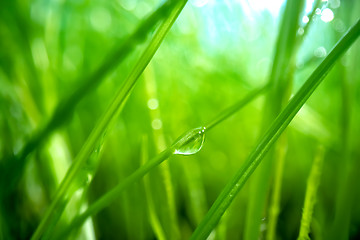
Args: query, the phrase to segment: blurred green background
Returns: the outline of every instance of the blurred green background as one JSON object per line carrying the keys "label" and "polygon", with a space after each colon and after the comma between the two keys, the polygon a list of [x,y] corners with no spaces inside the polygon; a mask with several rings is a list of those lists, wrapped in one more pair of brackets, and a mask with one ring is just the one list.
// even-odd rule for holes
{"label": "blurred green background", "polygon": [[[201,126],[254,89],[268,82],[283,11],[283,1],[239,0],[194,0],[189,1],[130,95],[120,116],[106,134],[97,166],[88,174],[90,185],[85,191],[85,197],[70,204],[61,218],[58,229],[67,224],[80,206],[84,208],[137,169],[145,161],[163,150],[185,131]],[[47,122],[58,104],[92,74],[110,52],[130,35],[141,21],[156,9],[162,1],[148,0],[87,1],[83,0],[17,0],[0,2],[0,154],[2,173],[6,172],[10,160]],[[357,175],[360,164],[359,138],[360,134],[360,44],[358,40],[337,63],[321,85],[295,118],[287,130],[287,144],[280,199],[280,210],[277,222],[276,239],[295,239],[298,235],[307,181],[313,161],[320,145],[324,147],[324,161],[311,228],[311,239],[328,239],[330,231],[344,230],[350,239],[360,238],[360,191]],[[192,156],[174,156],[124,193],[116,202],[92,218],[73,239],[160,239],[188,239],[224,186],[239,168],[262,133],[264,98],[260,97],[207,133],[202,151]],[[0,235],[2,239],[27,239],[32,235],[43,216],[64,174],[150,39],[138,44],[117,68],[103,78],[100,85],[84,97],[76,107],[72,116],[27,157],[25,169],[11,196],[11,202],[2,202]],[[301,15],[297,36],[305,35],[298,49],[293,78],[293,94],[297,90],[345,32],[360,16],[360,2],[348,0],[322,1],[311,22],[311,26],[303,32],[314,2],[307,0]],[[211,235],[209,239],[243,239],[251,185],[246,184]],[[262,218],[253,221],[261,221],[259,239],[265,239],[273,176],[269,187]],[[338,219],[343,220],[341,225],[334,224]]]}

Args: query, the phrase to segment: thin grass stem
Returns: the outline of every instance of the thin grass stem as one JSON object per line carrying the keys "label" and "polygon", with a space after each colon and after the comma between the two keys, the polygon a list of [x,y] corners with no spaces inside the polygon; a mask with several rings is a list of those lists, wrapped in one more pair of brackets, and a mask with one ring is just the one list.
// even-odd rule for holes
{"label": "thin grass stem", "polygon": [[90,216],[94,215],[102,209],[107,206],[116,199],[118,198],[121,193],[135,182],[142,178],[146,174],[151,170],[156,167],[165,160],[170,157],[173,153],[174,148],[168,148],[154,158],[147,162],[119,184],[114,188],[108,192],[94,203],[90,205],[88,209],[76,218],[70,223],[68,228],[64,230],[58,239],[64,239],[70,234],[72,230],[79,228],[86,220]]}
{"label": "thin grass stem", "polygon": [[336,188],[335,212],[333,221],[327,237],[332,240],[339,239],[350,239],[349,233],[351,218],[351,214],[355,196],[352,186],[356,180],[357,172],[354,176],[355,163],[352,159],[351,153],[352,149],[351,144],[351,138],[354,134],[352,131],[352,114],[353,116],[352,108],[354,93],[351,88],[352,87],[344,65],[338,64],[339,71],[341,72],[341,85],[342,89],[341,94],[342,98],[341,115],[341,149],[341,160],[339,163],[337,170],[337,180],[338,184]]}
{"label": "thin grass stem", "polygon": [[120,113],[125,102],[136,84],[137,80],[156,52],[167,33],[185,5],[187,1],[180,1],[174,8],[167,19],[163,22],[147,47],[116,95],[110,106],[107,110],[104,115],[92,131],[69,169],[59,187],[54,199],[37,229],[32,237],[33,240],[39,239],[43,233],[48,223],[52,221],[53,215],[57,208],[58,203],[64,198],[68,191],[69,187],[86,160],[90,157],[91,152],[93,151],[98,140],[100,138],[104,135],[106,131]]}
{"label": "thin grass stem", "polygon": [[[150,224],[153,230],[156,237],[160,240],[164,240],[166,239],[164,231],[161,225],[158,217],[156,213],[155,208],[154,202],[151,191],[150,180],[148,176],[144,176],[143,180],[146,199],[148,210]],[[148,162],[149,158],[148,153],[148,139],[145,135],[142,140],[141,157],[141,161],[142,165],[144,165]]]}
{"label": "thin grass stem", "polygon": [[[163,200],[161,206],[161,212],[166,213],[161,215],[163,215],[163,219],[169,224],[168,231],[171,234],[166,238],[176,239],[180,239],[180,232],[177,214],[176,207],[174,189],[173,181],[171,176],[170,167],[166,161],[165,163],[160,165],[158,175],[164,188],[164,197],[158,200]],[[156,84],[151,65],[144,72],[145,87],[149,99],[157,99],[157,91]],[[152,127],[152,134],[156,150],[156,153],[159,153],[167,148],[166,143],[164,132],[162,127],[155,129]],[[160,108],[158,107],[154,109],[150,109],[150,118],[151,122],[158,120],[162,121],[161,120],[161,115]]]}
{"label": "thin grass stem", "polygon": [[111,51],[102,63],[93,73],[78,80],[80,84],[76,89],[58,104],[48,122],[31,137],[14,157],[14,161],[8,161],[11,163],[8,167],[4,177],[7,181],[6,189],[10,191],[14,188],[23,174],[26,163],[27,156],[37,148],[43,142],[49,137],[49,135],[57,129],[69,119],[73,113],[77,104],[86,96],[99,85],[106,75],[122,62],[133,50],[137,44],[139,44],[146,40],[146,38],[149,33],[160,20],[167,16],[169,12],[173,7],[174,1],[165,2],[155,11],[139,24],[133,33],[122,43]]}
{"label": "thin grass stem", "polygon": [[324,159],[324,152],[325,150],[323,146],[320,146],[318,149],[312,165],[310,174],[308,178],[307,184],[304,204],[302,217],[300,227],[299,235],[297,239],[300,240],[310,240],[309,236],[313,213],[316,202],[316,197],[318,188],[320,183],[323,163]]}
{"label": "thin grass stem", "polygon": [[[72,230],[77,228],[81,226],[87,218],[95,214],[99,211],[108,206],[112,202],[119,197],[122,192],[132,184],[139,180],[150,171],[155,167],[160,164],[172,155],[176,153],[177,148],[181,145],[188,144],[188,142],[194,138],[196,134],[200,134],[196,131],[190,130],[177,139],[173,144],[158,155],[139,168],[133,173],[120,183],[114,188],[108,192],[89,207],[85,212],[81,214],[73,220],[60,236],[59,240],[62,239],[72,232]],[[220,121],[209,121],[217,123],[212,125],[213,127],[233,114],[238,111],[248,103],[252,101],[256,96],[259,96],[262,91],[267,89],[267,85],[254,91],[244,98],[219,114],[215,119],[223,119]],[[229,114],[229,109],[233,110],[231,114]],[[227,116],[225,117],[218,117],[220,116]],[[207,132],[210,129],[206,129]]]}
{"label": "thin grass stem", "polygon": [[285,132],[280,138],[277,145],[276,153],[276,162],[275,166],[274,183],[273,192],[272,192],[270,205],[269,209],[268,226],[266,234],[266,240],[276,240],[276,229],[278,217],[280,210],[281,191],[282,183],[283,172],[285,160],[287,149],[287,138]]}
{"label": "thin grass stem", "polygon": [[[276,47],[271,73],[268,80],[272,87],[267,95],[263,110],[263,117],[261,127],[261,132],[266,131],[270,124],[277,116],[290,97],[293,81],[293,70],[295,65],[296,49],[296,33],[298,29],[300,16],[304,1],[286,1],[285,7],[280,27],[277,38]],[[271,151],[260,168],[256,173],[250,185],[250,193],[248,200],[249,203],[247,208],[244,235],[245,240],[259,239],[261,220],[264,216],[266,202],[270,184],[273,173],[274,158],[275,152]]]}
{"label": "thin grass stem", "polygon": [[262,93],[269,89],[269,85],[266,85],[251,91],[250,93],[246,95],[246,97],[242,99],[228,108],[226,109],[206,124],[205,125],[206,130],[208,131],[231,116],[240,109],[245,106],[250,102],[257,97]]}
{"label": "thin grass stem", "polygon": [[212,206],[203,220],[193,233],[191,239],[206,239],[217,224],[224,213],[240,190],[255,170],[272,146],[289,124],[296,114],[305,103],[321,82],[330,70],[336,61],[355,41],[360,36],[360,18],[335,46],[329,54],[310,76],[300,89],[292,98],[284,109],[273,122],[258,143],[254,148],[245,162],[232,179],[232,180],[228,182]]}

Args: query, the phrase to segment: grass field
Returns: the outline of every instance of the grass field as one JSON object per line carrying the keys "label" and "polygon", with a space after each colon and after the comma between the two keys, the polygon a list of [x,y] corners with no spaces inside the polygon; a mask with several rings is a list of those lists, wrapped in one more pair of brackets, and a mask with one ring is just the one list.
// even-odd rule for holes
{"label": "grass field", "polygon": [[357,179],[360,167],[360,40],[360,2],[348,0],[313,0],[262,1],[168,0],[68,1],[17,0],[1,2],[0,15],[0,239],[243,239],[247,240],[262,239],[360,239],[360,190]]}

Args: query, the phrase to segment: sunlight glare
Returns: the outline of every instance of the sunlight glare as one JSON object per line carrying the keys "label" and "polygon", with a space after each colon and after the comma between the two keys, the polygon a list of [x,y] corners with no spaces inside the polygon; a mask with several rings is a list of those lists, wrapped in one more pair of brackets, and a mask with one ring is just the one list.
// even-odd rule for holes
{"label": "sunlight glare", "polygon": [[255,1],[250,1],[248,2],[251,8],[256,11],[259,12],[261,12],[265,10],[269,11],[273,16],[278,16],[281,7],[284,2],[284,0],[276,0],[272,1],[262,0],[253,0]]}

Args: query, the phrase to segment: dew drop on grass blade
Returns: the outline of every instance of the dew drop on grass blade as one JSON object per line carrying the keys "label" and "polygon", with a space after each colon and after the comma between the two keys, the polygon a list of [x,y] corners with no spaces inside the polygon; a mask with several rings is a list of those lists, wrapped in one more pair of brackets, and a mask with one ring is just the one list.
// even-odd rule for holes
{"label": "dew drop on grass blade", "polygon": [[[195,128],[186,132],[177,139],[172,145],[156,156],[147,162],[115,187],[89,206],[87,210],[75,218],[73,220],[56,239],[63,239],[75,229],[81,226],[87,218],[95,214],[108,205],[117,198],[119,194],[129,187],[133,183],[141,178],[154,168],[163,162],[173,154],[184,155],[184,156],[194,154],[200,151],[203,145],[205,138],[205,131],[208,131],[226,119],[231,116],[258,96],[265,90],[268,89],[268,85],[267,85],[253,91],[244,98],[228,108],[219,114],[212,120],[203,127]],[[241,187],[237,183],[236,187]]]}
{"label": "dew drop on grass blade", "polygon": [[206,128],[204,127],[200,127],[191,130],[186,133],[181,137],[179,139],[174,145],[174,154],[181,155],[190,155],[195,154],[200,151],[203,145],[205,138],[205,132]]}
{"label": "dew drop on grass blade", "polygon": [[216,226],[225,212],[228,208],[237,194],[260,163],[270,148],[289,124],[300,109],[319,85],[341,55],[345,53],[348,48],[353,44],[360,34],[360,18],[356,22],[338,42],[319,66],[316,68],[303,85],[291,99],[287,105],[276,118],[247,158],[245,162],[232,179],[228,183],[215,201],[203,220],[194,231],[190,239],[195,240],[202,239],[206,239]]}

